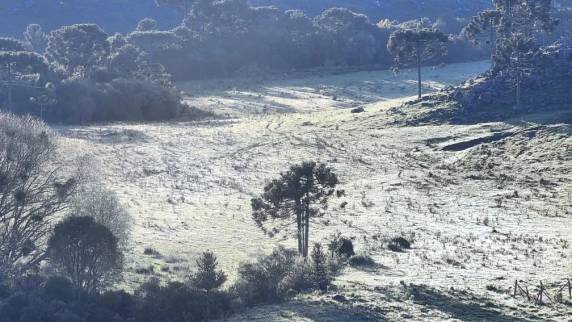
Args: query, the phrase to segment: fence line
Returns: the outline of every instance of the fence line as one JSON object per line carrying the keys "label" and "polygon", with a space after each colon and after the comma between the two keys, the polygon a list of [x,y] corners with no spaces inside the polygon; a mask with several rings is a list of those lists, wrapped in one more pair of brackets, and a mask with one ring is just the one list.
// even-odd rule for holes
{"label": "fence line", "polygon": [[[513,292],[512,296],[516,298],[520,296],[527,299],[527,301],[532,302],[537,305],[542,305],[548,303],[553,304],[557,303],[554,299],[550,294],[548,289],[541,280],[539,283],[538,292],[532,293],[526,283],[515,280]],[[572,300],[572,282],[568,277],[562,285],[555,285],[559,288],[552,294],[562,294],[563,290],[567,290],[569,300]]]}

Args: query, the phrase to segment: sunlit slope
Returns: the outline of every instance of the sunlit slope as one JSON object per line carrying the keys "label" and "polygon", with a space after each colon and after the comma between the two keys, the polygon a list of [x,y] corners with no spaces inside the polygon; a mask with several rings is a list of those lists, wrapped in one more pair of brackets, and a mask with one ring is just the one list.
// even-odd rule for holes
{"label": "sunlit slope", "polygon": [[[134,224],[127,282],[133,284],[150,278],[140,269],[152,266],[155,276],[172,277],[183,276],[197,254],[209,248],[218,255],[223,268],[232,276],[239,262],[249,260],[279,244],[294,245],[294,236],[288,230],[272,238],[263,235],[250,218],[250,199],[261,191],[265,183],[292,164],[311,159],[330,164],[338,174],[348,197],[332,200],[327,216],[312,226],[311,241],[320,241],[337,231],[354,238],[358,251],[370,254],[380,266],[367,272],[348,268],[338,279],[338,293],[344,295],[358,311],[349,310],[327,295],[300,299],[301,303],[257,309],[235,319],[243,321],[344,321],[353,313],[398,321],[405,319],[438,320],[461,318],[459,308],[476,319],[487,320],[500,314],[507,319],[517,316],[543,320],[565,316],[561,309],[534,310],[500,292],[486,290],[489,284],[505,291],[516,279],[554,281],[569,276],[572,235],[571,201],[572,145],[569,125],[534,125],[511,122],[468,125],[394,126],[395,116],[386,110],[415,93],[415,73],[407,72],[395,77],[389,72],[381,71],[339,75],[312,76],[259,83],[244,83],[210,87],[187,84],[194,95],[188,98],[195,105],[234,116],[229,120],[208,122],[97,126],[63,129],[62,148],[71,154],[88,153],[99,166],[105,185],[115,191],[134,218]],[[454,83],[486,68],[487,62],[425,69],[427,90]],[[398,254],[385,249],[384,241],[400,234],[414,241],[412,250]],[[143,256],[143,249],[152,246],[161,256]],[[478,143],[495,133],[507,133],[501,139]],[[365,113],[353,114],[347,107],[366,106]],[[493,303],[489,308],[479,306],[488,301]],[[420,285],[403,287],[400,283]],[[265,101],[267,112],[261,112]],[[331,92],[338,93],[333,101]]]}

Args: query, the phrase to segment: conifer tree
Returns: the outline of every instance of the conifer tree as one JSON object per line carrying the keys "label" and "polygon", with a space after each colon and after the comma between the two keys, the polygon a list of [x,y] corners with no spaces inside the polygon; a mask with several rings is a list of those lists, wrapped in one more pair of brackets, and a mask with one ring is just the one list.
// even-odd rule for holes
{"label": "conifer tree", "polygon": [[[323,215],[322,211],[326,209],[328,200],[336,191],[336,187],[339,182],[335,173],[326,165],[313,162],[305,162],[299,165],[292,166],[289,171],[281,174],[279,178],[274,180],[266,186],[261,197],[252,199],[253,219],[264,231],[269,232],[263,225],[268,221],[282,221],[282,228],[292,223],[290,220],[294,215],[297,228],[298,250],[299,254],[306,258],[308,254],[311,218]],[[278,232],[280,228],[274,227],[272,233]],[[338,190],[338,195],[342,194]]]}
{"label": "conifer tree", "polygon": [[316,243],[313,248],[311,256],[313,269],[314,280],[316,283],[318,288],[322,291],[326,291],[331,281],[331,280],[327,263],[327,256],[323,249],[322,245],[320,243]]}
{"label": "conifer tree", "polygon": [[199,289],[203,290],[208,292],[220,288],[225,282],[227,278],[226,274],[222,270],[217,270],[218,266],[217,258],[214,253],[210,251],[205,251],[207,252],[203,252],[196,262],[198,269],[197,273],[191,276],[191,284]]}
{"label": "conifer tree", "polygon": [[414,29],[398,29],[391,34],[387,45],[388,50],[395,58],[395,70],[403,65],[407,66],[414,65],[417,67],[418,75],[418,98],[421,98],[422,94],[421,67],[423,62],[435,57],[440,53],[444,53],[446,49],[444,45],[448,41],[448,37],[439,30],[432,28],[418,28]]}
{"label": "conifer tree", "polygon": [[493,75],[500,74],[506,75],[509,82],[514,86],[516,94],[516,107],[520,105],[522,91],[521,86],[523,79],[527,77],[532,70],[530,60],[539,49],[539,36],[554,31],[559,21],[551,16],[552,0],[493,0],[494,9],[481,12],[465,27],[463,32],[466,38],[476,43],[479,36],[487,30],[494,36],[495,43],[492,58],[492,67],[491,71]]}
{"label": "conifer tree", "polygon": [[493,0],[494,9],[483,11],[473,18],[469,24],[465,27],[463,32],[466,38],[474,42],[478,42],[478,37],[483,33],[487,31],[494,33],[496,36],[493,59],[494,63],[493,72],[497,72],[511,68],[511,60],[514,60],[517,55],[526,54],[523,50],[523,44],[532,49],[538,46],[537,36],[542,33],[551,32],[557,27],[558,21],[551,16],[551,0]]}

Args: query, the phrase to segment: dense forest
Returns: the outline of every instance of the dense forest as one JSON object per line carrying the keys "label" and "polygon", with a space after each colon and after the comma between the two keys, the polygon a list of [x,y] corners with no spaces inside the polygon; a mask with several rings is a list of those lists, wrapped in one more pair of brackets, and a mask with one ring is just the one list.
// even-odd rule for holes
{"label": "dense forest", "polygon": [[[182,14],[173,8],[157,6],[155,0],[62,0],[26,0],[13,3],[6,3],[0,6],[0,28],[5,36],[19,36],[24,28],[31,23],[41,24],[46,30],[55,29],[63,25],[88,22],[97,24],[110,33],[121,32],[129,32],[140,19],[147,17],[157,20],[161,29],[169,29],[179,24]],[[316,1],[292,0],[251,0],[250,4],[257,6],[275,6],[283,10],[299,9],[304,11],[310,16],[317,16],[326,9],[336,7],[347,8],[358,13],[366,14],[373,22],[388,18],[400,21],[415,19],[419,17],[427,17],[434,19],[441,17],[468,17],[489,6],[491,1],[481,0],[477,1],[457,0],[424,1],[420,3],[416,1],[388,0],[338,0]],[[28,21],[31,16],[35,17],[35,21]]]}
{"label": "dense forest", "polygon": [[[63,1],[55,3],[30,1],[14,7],[4,7],[5,23],[25,15],[32,15],[40,19],[29,25],[10,24],[22,28],[20,36],[2,39],[4,78],[10,84],[2,89],[5,104],[14,112],[37,115],[53,122],[77,123],[114,120],[151,120],[177,117],[183,109],[172,81],[235,76],[251,76],[280,71],[290,71],[318,68],[374,67],[389,68],[395,59],[387,49],[390,34],[396,30],[417,26],[421,28],[436,28],[448,34],[447,50],[432,56],[425,63],[444,63],[482,59],[488,57],[489,49],[484,46],[475,46],[460,35],[463,23],[461,18],[447,22],[441,18],[425,18],[401,22],[392,18],[379,21],[345,8],[329,8],[314,16],[299,10],[270,7],[254,7],[244,0],[220,1],[198,0],[191,2],[160,1],[146,4],[126,1],[86,2]],[[108,15],[120,12],[133,14],[130,19],[110,19]],[[110,106],[119,99],[125,99],[122,111]],[[80,21],[96,23],[60,25]],[[43,113],[47,107],[53,112]],[[50,19],[53,13],[59,19]],[[405,12],[396,6],[395,11]]]}
{"label": "dense forest", "polygon": [[[87,2],[72,1],[46,2],[30,1],[14,6],[5,6],[1,11],[7,18],[1,22],[12,26],[2,31],[17,35],[1,39],[0,44],[4,80],[7,86],[2,86],[3,102],[13,112],[37,115],[52,122],[79,123],[115,120],[157,120],[177,117],[184,109],[173,81],[235,77],[259,77],[266,74],[322,68],[395,68],[416,65],[407,34],[398,32],[415,29],[441,33],[439,48],[426,45],[417,65],[461,62],[491,58],[495,49],[490,34],[482,34],[471,36],[464,32],[474,14],[485,6],[485,1],[425,1],[415,6],[399,1],[356,2],[352,6],[356,11],[346,8],[321,8],[330,5],[343,5],[344,2],[320,2],[321,7],[302,6],[309,11],[295,9],[300,3],[280,3],[280,7],[266,6],[253,6],[246,0],[212,1],[208,0],[182,1],[159,0],[155,2],[111,1],[104,2],[92,0]],[[547,43],[567,36],[570,12],[564,2],[559,2],[554,13],[559,19],[551,35],[543,35],[542,42]],[[126,100],[121,111],[112,106],[116,100]],[[129,18],[111,19],[108,15],[127,13]],[[32,15],[40,19],[32,23],[21,17]],[[9,30],[20,25],[20,35]],[[374,16],[380,10],[385,15],[383,19]],[[406,20],[421,15],[416,9],[427,15],[411,20]],[[198,111],[192,111],[192,115],[207,115]],[[368,8],[373,5],[378,6],[378,11]],[[71,24],[85,20],[91,23]],[[400,44],[397,37],[405,37]]]}

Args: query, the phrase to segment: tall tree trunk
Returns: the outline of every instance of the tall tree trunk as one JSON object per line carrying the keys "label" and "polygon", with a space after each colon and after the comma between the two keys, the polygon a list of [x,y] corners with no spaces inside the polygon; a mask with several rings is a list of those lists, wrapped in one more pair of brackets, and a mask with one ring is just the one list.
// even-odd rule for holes
{"label": "tall tree trunk", "polygon": [[307,258],[308,256],[309,242],[309,222],[310,216],[309,211],[306,215],[305,222],[305,235],[304,254],[304,258]]}
{"label": "tall tree trunk", "polygon": [[304,250],[306,237],[305,234],[305,219],[304,215],[302,215],[301,220],[301,249],[299,253],[300,255],[304,256]]}
{"label": "tall tree trunk", "polygon": [[308,192],[306,192],[305,212],[304,225],[304,243],[303,245],[304,249],[303,256],[305,259],[308,257],[309,239],[310,210],[310,197]]}
{"label": "tall tree trunk", "polygon": [[302,210],[300,201],[297,201],[296,203],[297,229],[298,250],[298,253],[301,255],[303,253],[303,249],[302,244],[303,246],[302,226]]}
{"label": "tall tree trunk", "polygon": [[494,22],[494,18],[490,18],[490,41],[491,51],[490,55],[491,63],[491,69],[494,69],[495,65],[495,58],[496,46],[495,27]]}
{"label": "tall tree trunk", "polygon": [[417,46],[417,59],[418,79],[418,98],[421,99],[422,97],[422,91],[421,72],[421,44],[418,42],[416,46]]}
{"label": "tall tree trunk", "polygon": [[12,84],[10,82],[8,85],[8,94],[7,92],[8,99],[7,97],[8,112],[12,112],[13,108],[13,103],[12,92],[13,92],[12,88]]}
{"label": "tall tree trunk", "polygon": [[520,70],[517,66],[517,73],[516,78],[517,76],[516,85],[516,107],[519,108],[520,108],[521,102],[521,83]]}
{"label": "tall tree trunk", "polygon": [[7,68],[8,66],[8,91],[7,96],[8,111],[11,112],[12,112],[13,108],[13,99],[12,94],[13,96],[12,90],[13,92],[12,75],[12,70],[11,63],[8,63]]}

